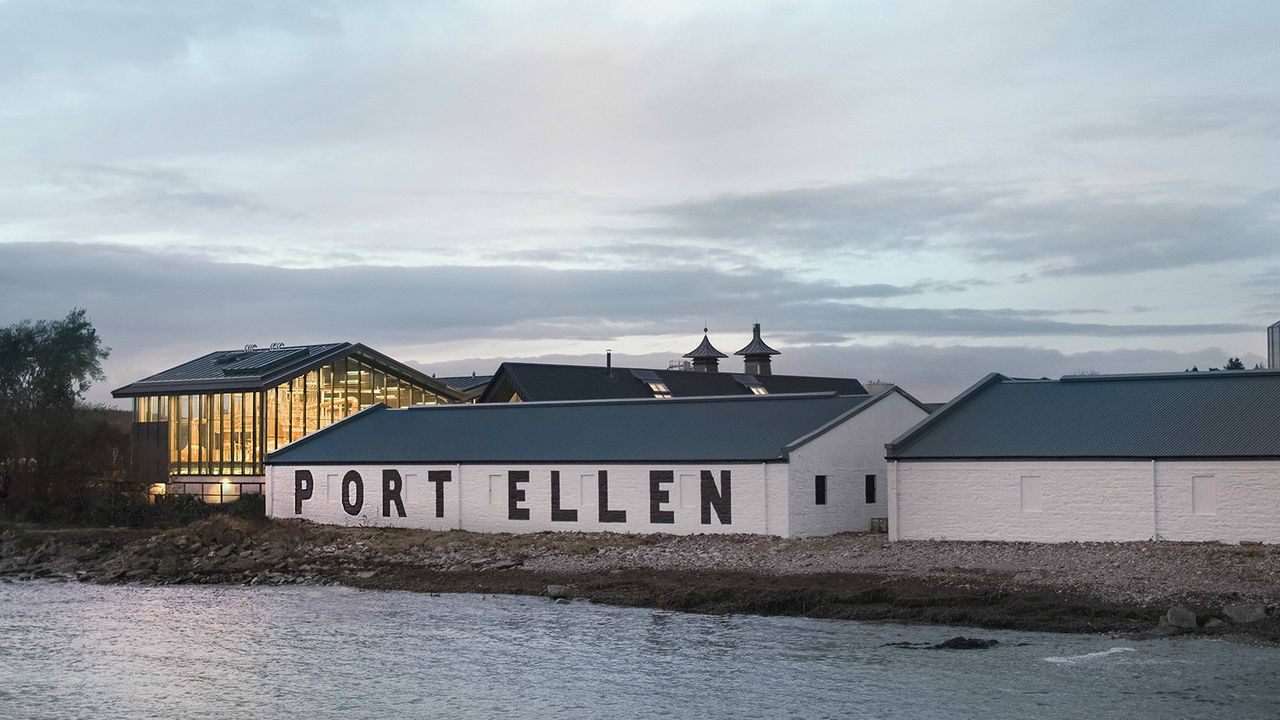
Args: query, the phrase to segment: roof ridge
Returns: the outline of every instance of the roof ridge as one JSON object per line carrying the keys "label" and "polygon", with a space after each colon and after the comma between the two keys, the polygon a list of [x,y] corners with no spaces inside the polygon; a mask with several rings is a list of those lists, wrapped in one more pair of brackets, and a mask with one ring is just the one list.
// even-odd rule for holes
{"label": "roof ridge", "polygon": [[1249,369],[1229,370],[1215,369],[1213,370],[1150,372],[1144,373],[1123,373],[1088,375],[1062,375],[1056,382],[1101,382],[1108,381],[1176,379],[1213,379],[1254,376],[1271,376],[1280,375],[1280,369]]}
{"label": "roof ridge", "polygon": [[507,403],[450,403],[431,405],[417,405],[399,409],[419,411],[438,409],[486,409],[532,407],[593,405],[630,404],[645,404],[670,405],[694,402],[770,401],[808,399],[825,399],[841,397],[870,397],[870,393],[842,395],[835,390],[804,393],[773,393],[764,395],[744,394],[691,396],[662,398],[652,397],[533,401],[526,401]]}

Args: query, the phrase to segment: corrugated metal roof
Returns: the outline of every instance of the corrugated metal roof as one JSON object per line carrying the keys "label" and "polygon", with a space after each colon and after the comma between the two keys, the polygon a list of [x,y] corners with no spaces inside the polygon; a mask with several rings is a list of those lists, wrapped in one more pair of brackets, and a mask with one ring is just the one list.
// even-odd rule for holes
{"label": "corrugated metal roof", "polygon": [[113,397],[129,397],[214,392],[242,392],[265,388],[330,361],[349,355],[355,355],[375,366],[390,370],[445,397],[455,400],[463,399],[461,393],[411,367],[392,359],[359,343],[342,342],[256,350],[234,350],[216,351],[112,391]]}
{"label": "corrugated metal roof", "polygon": [[474,375],[470,376],[455,376],[434,378],[438,381],[448,386],[460,391],[468,391],[486,384],[492,379],[492,375]]}
{"label": "corrugated metal roof", "polygon": [[871,396],[814,395],[714,398],[423,406],[399,410],[380,408],[344,420],[268,456],[270,464],[300,464],[536,462],[601,462],[770,461],[784,459],[789,445],[869,401]]}
{"label": "corrugated metal roof", "polygon": [[[507,402],[513,392],[524,401],[592,400],[653,397],[653,390],[634,373],[643,369],[614,367],[571,365],[528,363],[503,363],[480,399],[481,403]],[[750,390],[728,373],[711,373],[688,370],[653,369],[644,371],[653,373],[668,387],[674,397],[694,397],[750,394]],[[868,393],[857,379],[778,375],[756,376],[756,380],[772,394],[789,394],[833,391],[843,395],[860,395]]]}
{"label": "corrugated metal roof", "polygon": [[1098,376],[1068,376],[1058,380],[1017,380],[996,374],[988,377],[888,446],[890,459],[1113,458],[1280,457],[1280,371],[1221,371],[1215,372]]}

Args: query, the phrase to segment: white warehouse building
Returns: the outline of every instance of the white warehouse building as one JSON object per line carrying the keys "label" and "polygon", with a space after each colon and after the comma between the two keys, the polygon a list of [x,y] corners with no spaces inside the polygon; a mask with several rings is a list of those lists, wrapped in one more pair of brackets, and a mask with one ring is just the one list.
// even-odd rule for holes
{"label": "white warehouse building", "polygon": [[745,396],[422,406],[400,409],[375,406],[306,437],[267,456],[267,515],[329,523],[498,532],[603,531],[646,533],[748,533],[795,537],[870,529],[873,519],[887,517],[885,443],[928,416],[926,408],[903,391],[894,387],[876,395],[821,393]]}
{"label": "white warehouse building", "polygon": [[888,446],[890,539],[990,540],[1055,542],[1164,540],[1280,543],[1280,371],[1216,371],[1163,374],[1064,377],[1058,380],[1018,380],[993,373]]}

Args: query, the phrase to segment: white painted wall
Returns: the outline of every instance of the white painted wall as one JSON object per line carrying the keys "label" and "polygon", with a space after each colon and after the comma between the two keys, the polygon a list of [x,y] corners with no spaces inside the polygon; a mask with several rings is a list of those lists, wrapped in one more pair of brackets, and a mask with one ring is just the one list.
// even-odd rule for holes
{"label": "white painted wall", "polygon": [[1280,542],[1280,461],[1008,461],[976,462],[900,461],[892,475],[890,493],[894,499],[890,520],[890,539],[990,540],[1055,542],[1148,540],[1154,537],[1174,541]]}
{"label": "white painted wall", "polygon": [[[884,445],[928,416],[925,410],[895,392],[885,397],[848,420],[791,453],[790,472],[794,479],[789,488],[790,526],[793,535],[800,537],[826,535],[840,532],[869,530],[871,518],[888,516],[888,486]],[[827,504],[815,504],[815,475],[827,475]],[[866,503],[865,478],[868,474],[876,475],[876,502],[871,504]]]}
{"label": "white painted wall", "polygon": [[[602,465],[447,465],[271,466],[268,470],[268,512],[272,517],[297,518],[332,524],[450,529],[455,528],[485,532],[594,531],[626,532],[787,534],[786,464],[734,464],[664,465],[614,464]],[[731,519],[726,525],[712,508],[709,525],[701,522],[701,473],[710,470],[719,489],[722,470],[731,472]],[[654,523],[650,515],[650,470],[671,471],[675,480],[661,485],[670,496],[660,509],[674,513],[674,523]],[[382,472],[387,468],[397,470],[403,479],[406,517],[399,517],[394,506],[389,517],[383,514]],[[341,499],[343,478],[350,469],[360,473],[364,490],[363,507],[354,517],[344,510]],[[517,485],[526,495],[518,506],[529,510],[529,519],[510,519],[508,472],[513,470],[529,472],[529,481]],[[600,522],[599,503],[598,470],[608,471],[608,509],[626,511],[626,522]],[[578,510],[577,521],[553,521],[551,517],[551,471],[560,472],[561,508]],[[302,512],[295,515],[294,480],[297,469],[309,470],[316,482],[312,498],[302,502]],[[427,481],[430,470],[451,471],[451,481],[444,484],[444,518],[436,518],[435,485]]]}

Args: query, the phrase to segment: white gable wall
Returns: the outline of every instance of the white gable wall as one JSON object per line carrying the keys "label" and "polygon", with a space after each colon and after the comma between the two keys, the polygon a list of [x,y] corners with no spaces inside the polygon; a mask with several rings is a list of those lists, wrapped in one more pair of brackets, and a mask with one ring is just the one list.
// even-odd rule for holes
{"label": "white gable wall", "polygon": [[[897,393],[892,393],[844,422],[790,453],[790,471],[793,481],[789,487],[790,525],[793,537],[826,535],[840,532],[869,530],[871,518],[888,517],[888,486],[884,445],[929,415],[916,404]],[[827,500],[825,505],[815,504],[815,475],[827,475]],[[865,475],[876,475],[876,496],[874,504],[866,504]]]}
{"label": "white gable wall", "polygon": [[1054,542],[1138,541],[1156,538],[1179,541],[1280,542],[1280,461],[1109,461],[1010,460],[1004,461],[899,461],[891,475],[892,511],[890,517],[890,539],[988,540]]}

